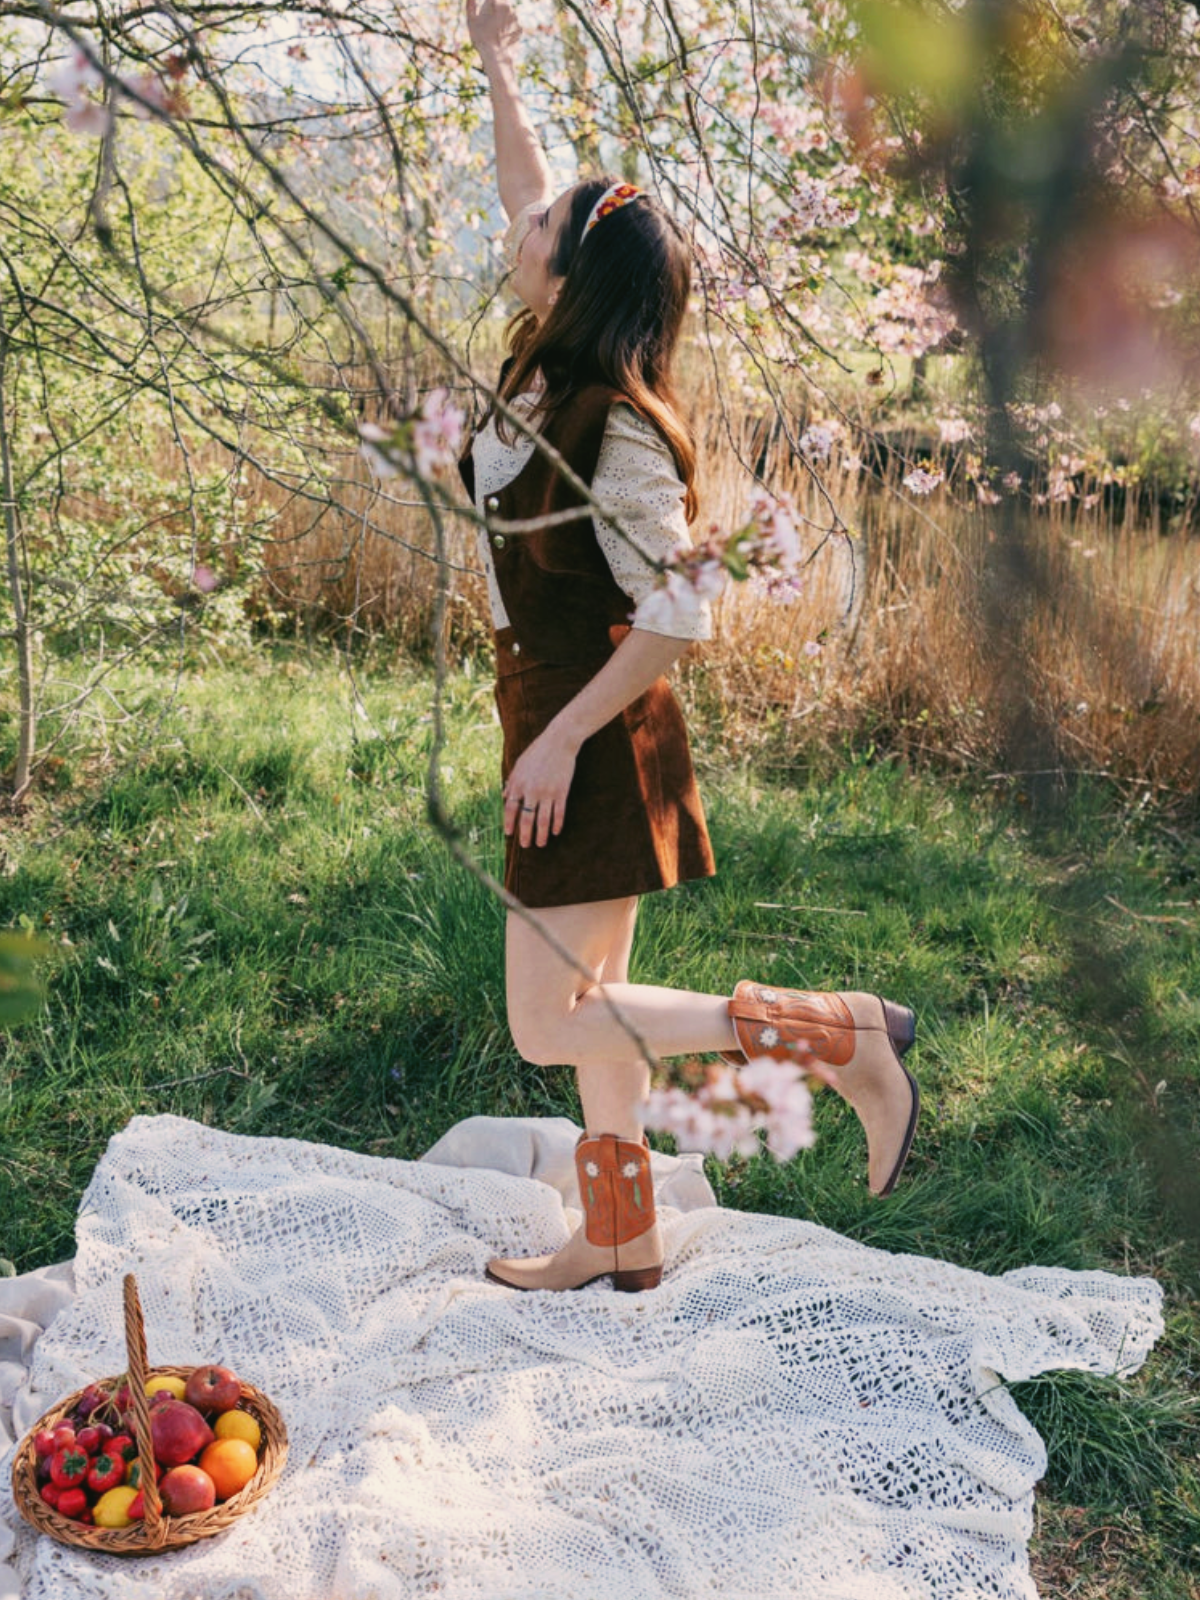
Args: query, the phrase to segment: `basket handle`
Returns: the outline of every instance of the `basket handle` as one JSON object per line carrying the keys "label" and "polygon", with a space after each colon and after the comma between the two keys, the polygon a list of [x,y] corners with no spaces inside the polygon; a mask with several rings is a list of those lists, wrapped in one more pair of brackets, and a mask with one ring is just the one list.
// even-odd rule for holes
{"label": "basket handle", "polygon": [[161,1548],[168,1534],[156,1478],[156,1464],[153,1450],[148,1397],[146,1391],[148,1368],[144,1320],[134,1274],[128,1272],[123,1279],[125,1328],[128,1362],[128,1375],[141,1471],[139,1483],[144,1503],[144,1526],[147,1546],[152,1549]]}

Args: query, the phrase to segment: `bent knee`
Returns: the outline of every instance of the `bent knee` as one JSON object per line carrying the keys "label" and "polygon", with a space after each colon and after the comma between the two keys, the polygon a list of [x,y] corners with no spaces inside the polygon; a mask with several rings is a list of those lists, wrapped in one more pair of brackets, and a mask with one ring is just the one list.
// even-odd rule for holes
{"label": "bent knee", "polygon": [[549,998],[535,1006],[518,1005],[510,1001],[508,1009],[508,1023],[515,1048],[523,1059],[537,1066],[571,1065],[571,1022],[579,997],[573,994],[562,1007],[556,1007]]}

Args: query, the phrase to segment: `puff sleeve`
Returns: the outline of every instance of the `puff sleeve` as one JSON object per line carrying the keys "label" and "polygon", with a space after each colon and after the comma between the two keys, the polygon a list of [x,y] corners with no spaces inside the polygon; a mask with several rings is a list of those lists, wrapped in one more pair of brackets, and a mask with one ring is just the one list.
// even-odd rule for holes
{"label": "puff sleeve", "polygon": [[[653,563],[668,560],[679,547],[692,545],[684,509],[685,488],[668,446],[654,426],[625,403],[612,406],[592,485],[593,494],[612,520],[597,513],[594,518],[597,539],[618,585],[634,601],[633,627],[676,638],[706,640],[712,637],[711,604],[687,588],[666,607]],[[616,520],[629,535],[627,540],[616,530]]]}

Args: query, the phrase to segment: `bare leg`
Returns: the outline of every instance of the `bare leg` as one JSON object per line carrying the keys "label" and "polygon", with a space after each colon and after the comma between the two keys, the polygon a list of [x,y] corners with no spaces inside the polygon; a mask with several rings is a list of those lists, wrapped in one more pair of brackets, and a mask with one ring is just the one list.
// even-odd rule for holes
{"label": "bare leg", "polygon": [[[537,914],[555,938],[601,981],[592,982],[550,950],[534,928],[510,913],[507,929],[507,979],[509,1020],[517,1048],[525,1058],[539,1064],[570,1064],[577,1067],[590,1131],[633,1132],[625,1107],[629,1098],[611,1106],[596,1099],[615,1063],[638,1063],[637,1083],[629,1071],[620,1073],[622,1095],[627,1084],[635,1101],[642,1098],[649,1081],[637,1044],[608,1003],[617,1006],[655,1057],[735,1049],[737,1042],[727,997],[627,982],[628,960],[637,906],[636,897],[543,910]],[[621,1118],[621,1126],[591,1127],[593,1104],[598,1116],[611,1112]]]}
{"label": "bare leg", "polygon": [[[508,1010],[515,1044],[526,1058],[545,1064],[575,1064],[587,1132],[576,1161],[589,1161],[603,1135],[617,1135],[629,1156],[642,1139],[641,1107],[649,1087],[649,1066],[636,1042],[606,1006],[602,993],[619,992],[637,1012],[636,1028],[648,1027],[647,1047],[656,1054],[733,1045],[727,999],[628,984],[628,970],[638,899],[630,898],[541,911],[538,917],[575,962],[560,957],[523,918],[510,915],[507,930]],[[561,1250],[543,1257],[493,1260],[487,1268],[491,1279],[520,1289],[572,1289],[612,1272],[617,1288],[647,1288],[658,1281],[663,1258],[662,1237],[651,1207],[648,1226],[623,1237],[618,1247],[588,1239],[594,1213]]]}

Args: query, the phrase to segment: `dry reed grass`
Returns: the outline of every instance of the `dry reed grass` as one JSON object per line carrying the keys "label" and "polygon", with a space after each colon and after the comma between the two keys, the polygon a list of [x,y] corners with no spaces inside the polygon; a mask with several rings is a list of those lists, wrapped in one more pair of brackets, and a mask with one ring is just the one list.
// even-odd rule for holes
{"label": "dry reed grass", "polygon": [[[886,471],[846,470],[841,447],[816,479],[778,438],[764,450],[762,421],[749,417],[730,430],[703,389],[697,395],[704,500],[699,527],[737,525],[746,515],[755,463],[773,491],[790,493],[809,524],[813,553],[803,595],[781,606],[750,584],[734,587],[719,605],[718,639],[681,669],[683,688],[698,715],[714,721],[723,750],[780,766],[855,741],[959,770],[990,775],[1004,764],[1013,695],[1027,697],[1042,727],[1051,730],[1054,765],[1148,786],[1161,797],[1200,797],[1200,540],[1140,523],[1133,496],[1084,508],[1083,496],[1023,516],[1022,529],[1036,577],[1020,645],[1021,682],[998,671],[997,640],[986,628],[981,595],[1002,519],[998,510],[978,506],[951,458],[944,461],[950,483],[925,500],[902,489],[904,438],[894,439]],[[246,511],[271,532],[264,551],[269,605],[299,623],[344,635],[383,636],[419,656],[430,654],[437,587],[446,580],[450,653],[475,653],[491,633],[471,523],[453,514],[446,519],[447,570],[434,564],[428,512],[402,479],[374,485],[362,460],[346,452],[331,504],[314,516],[310,505],[260,480]],[[466,504],[451,473],[443,487]]]}

